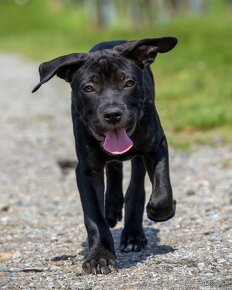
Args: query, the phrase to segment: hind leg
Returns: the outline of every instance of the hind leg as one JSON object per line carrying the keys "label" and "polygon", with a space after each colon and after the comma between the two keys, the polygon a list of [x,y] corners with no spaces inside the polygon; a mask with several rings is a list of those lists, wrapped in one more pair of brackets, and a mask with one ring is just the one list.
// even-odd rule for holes
{"label": "hind leg", "polygon": [[124,228],[121,235],[120,248],[121,251],[129,252],[130,251],[140,251],[146,246],[147,242],[143,229],[142,224],[143,214],[144,210],[145,196],[144,181],[146,170],[143,161],[141,157],[136,157],[131,161],[132,167],[132,171],[130,183],[126,193],[125,200],[125,217]]}
{"label": "hind leg", "polygon": [[122,186],[122,180],[123,176],[122,169],[122,163],[120,162],[111,162],[106,165],[106,167],[107,185],[105,199],[105,217],[108,224],[112,229],[117,223],[119,221],[122,219],[122,209],[124,200]]}

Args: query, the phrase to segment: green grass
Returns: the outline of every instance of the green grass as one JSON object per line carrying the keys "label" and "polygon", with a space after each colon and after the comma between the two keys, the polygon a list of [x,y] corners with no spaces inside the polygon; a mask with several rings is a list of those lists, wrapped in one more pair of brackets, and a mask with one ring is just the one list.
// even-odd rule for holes
{"label": "green grass", "polygon": [[170,53],[159,55],[152,67],[156,77],[156,101],[162,122],[172,146],[183,148],[188,148],[198,144],[213,144],[215,140],[223,139],[232,142],[232,58],[231,47],[232,25],[231,11],[225,11],[220,7],[216,13],[212,12],[207,15],[197,17],[189,16],[178,18],[169,23],[148,28],[135,29],[121,26],[110,29],[104,29],[100,30],[89,24],[86,16],[82,11],[67,5],[62,11],[51,11],[48,7],[48,1],[40,0],[29,1],[27,6],[16,6],[13,1],[9,0],[0,5],[0,51],[15,52],[40,61],[44,61],[60,55],[78,51],[86,51],[97,42],[104,40],[117,39],[135,39],[168,35],[178,36],[179,41],[178,46]]}

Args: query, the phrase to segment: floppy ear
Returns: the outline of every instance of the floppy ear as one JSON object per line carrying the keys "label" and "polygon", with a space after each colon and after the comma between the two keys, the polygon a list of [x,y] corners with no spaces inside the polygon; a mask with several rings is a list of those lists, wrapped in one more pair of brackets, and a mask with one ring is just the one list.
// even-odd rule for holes
{"label": "floppy ear", "polygon": [[49,80],[55,75],[67,81],[67,82],[71,82],[73,78],[74,74],[74,73],[80,66],[84,64],[87,59],[88,54],[82,53],[75,53],[71,54],[59,57],[47,62],[42,63],[39,67],[40,81],[35,87],[32,91],[32,93],[38,90],[42,84],[43,84]]}
{"label": "floppy ear", "polygon": [[137,41],[129,41],[114,47],[113,50],[114,50],[124,57],[129,58],[135,60],[138,65],[142,68],[153,63],[158,52],[163,53],[167,52],[174,48],[177,43],[177,38],[173,37],[162,37],[164,38],[159,38],[145,39]]}

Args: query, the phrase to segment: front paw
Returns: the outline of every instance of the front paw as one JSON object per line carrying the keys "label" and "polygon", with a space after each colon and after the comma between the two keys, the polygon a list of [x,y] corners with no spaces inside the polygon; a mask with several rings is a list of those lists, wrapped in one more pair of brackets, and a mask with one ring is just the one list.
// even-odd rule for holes
{"label": "front paw", "polygon": [[149,219],[154,221],[157,222],[162,222],[166,221],[170,219],[175,215],[176,207],[176,202],[175,200],[171,202],[161,202],[161,201],[156,203],[152,201],[149,201],[146,208],[147,212],[147,215]]}
{"label": "front paw", "polygon": [[132,252],[130,251],[138,252],[145,248],[147,244],[147,240],[143,231],[143,229],[139,230],[129,230],[125,228],[122,232],[121,237],[119,250],[123,252]]}
{"label": "front paw", "polygon": [[101,246],[96,249],[92,250],[86,260],[82,265],[83,271],[87,274],[95,274],[93,275],[99,274],[103,274],[107,275],[108,274],[113,270],[117,270],[117,260],[114,254],[109,251],[103,247]]}

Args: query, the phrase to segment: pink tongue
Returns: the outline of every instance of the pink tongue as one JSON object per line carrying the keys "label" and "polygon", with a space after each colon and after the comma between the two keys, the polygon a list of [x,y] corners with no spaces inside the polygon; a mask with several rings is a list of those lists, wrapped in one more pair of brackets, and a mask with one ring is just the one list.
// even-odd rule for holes
{"label": "pink tongue", "polygon": [[103,148],[107,151],[113,154],[121,154],[126,152],[133,146],[133,142],[132,141],[128,136],[125,129],[123,128],[119,129],[116,129],[106,132],[106,136],[103,144]]}

